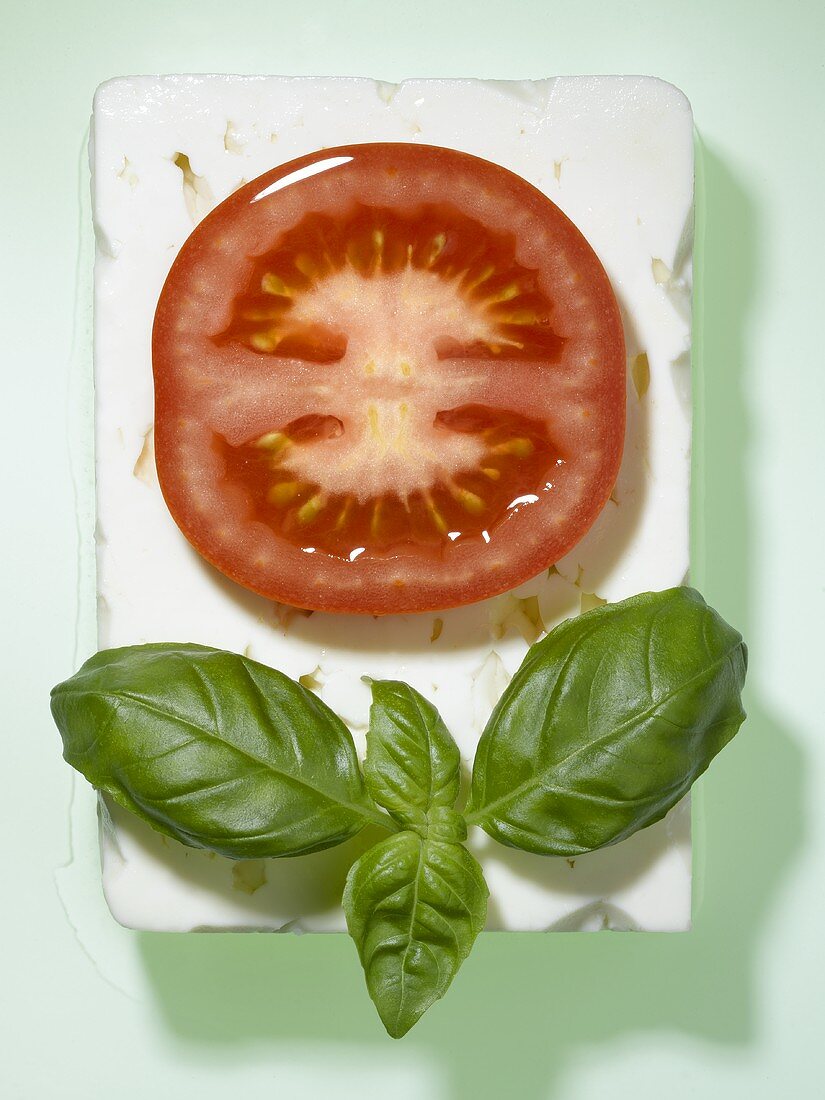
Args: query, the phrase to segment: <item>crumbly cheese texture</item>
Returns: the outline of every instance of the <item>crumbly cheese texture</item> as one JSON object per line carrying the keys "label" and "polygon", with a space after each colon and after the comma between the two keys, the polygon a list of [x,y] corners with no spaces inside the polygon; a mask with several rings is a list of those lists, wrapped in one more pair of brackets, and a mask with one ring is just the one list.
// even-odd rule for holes
{"label": "crumbly cheese texture", "polygon": [[[601,603],[679,584],[687,576],[691,423],[690,336],[693,175],[692,117],[688,101],[673,85],[645,77],[563,77],[532,82],[412,80],[396,85],[365,79],[202,76],[115,79],[99,88],[94,105],[92,155],[96,241],[95,336],[98,591],[100,648],[154,641],[189,641],[235,650],[300,679],[345,719],[363,752],[370,697],[361,677],[405,679],[435,703],[458,741],[467,770],[490,711],[532,642],[563,619]],[[465,608],[427,615],[383,618],[302,613],[256,596],[216,573],[189,546],[166,509],[155,474],[152,444],[153,404],[150,339],[155,304],[171,263],[195,224],[236,188],[275,166],[324,147],[371,141],[419,142],[455,148],[501,164],[539,188],[571,218],[600,256],[622,308],[628,354],[628,427],[624,460],[613,496],[587,537],[555,569],[505,595]],[[303,859],[234,862],[170,841],[115,806],[101,807],[104,890],[113,915],[124,925],[145,930],[344,930],[340,901],[346,871],[370,836]],[[542,858],[501,847],[476,829],[469,840],[491,887],[488,928],[513,930],[688,929],[691,897],[689,810],[683,802],[664,821],[611,848],[571,860]]]}

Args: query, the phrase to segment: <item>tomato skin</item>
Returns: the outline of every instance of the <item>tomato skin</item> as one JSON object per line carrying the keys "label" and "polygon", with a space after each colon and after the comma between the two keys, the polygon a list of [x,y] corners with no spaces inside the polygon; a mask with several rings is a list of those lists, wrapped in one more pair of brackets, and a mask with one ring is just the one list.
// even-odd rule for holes
{"label": "tomato skin", "polygon": [[[196,227],[172,267],[157,305],[152,346],[156,401],[155,446],[160,486],[173,518],[199,553],[232,580],[270,599],[312,610],[381,614],[433,611],[467,604],[504,592],[546,569],[580,541],[610,497],[621,460],[625,426],[625,353],[620,313],[605,271],[582,234],[542,193],[504,168],[453,150],[418,145],[372,144],[319,151],[272,170],[234,193]],[[548,451],[564,456],[541,492],[513,492],[514,504],[483,537],[468,513],[467,536],[392,547],[384,538],[351,560],[328,535],[325,551],[309,544],[311,537],[284,537],[296,524],[276,529],[263,501],[266,486],[254,446],[289,424],[297,447],[307,441],[334,456],[352,434],[349,403],[317,409],[301,398],[345,363],[347,340],[331,329],[307,327],[280,337],[281,356],[256,352],[237,316],[259,274],[260,258],[314,209],[340,226],[355,201],[367,207],[398,207],[404,216],[418,208],[435,221],[446,193],[456,217],[474,217],[489,229],[500,256],[510,240],[507,271],[536,272],[533,294],[552,303],[551,326],[537,331],[535,347],[506,356],[482,342],[439,340],[436,359],[445,372],[487,374],[480,404],[544,422]],[[426,419],[461,433],[457,410],[480,402],[456,400]],[[397,235],[386,247],[387,266],[403,267]],[[496,306],[498,330],[507,336],[517,330],[506,319],[506,304]],[[441,261],[450,278],[461,266],[446,246]],[[272,403],[286,370],[295,386]],[[305,293],[312,280],[298,274],[293,294]],[[296,507],[312,499],[308,489],[296,498]],[[332,489],[317,495],[340,504]],[[366,530],[363,507],[355,531]],[[337,469],[333,456],[322,468]]]}

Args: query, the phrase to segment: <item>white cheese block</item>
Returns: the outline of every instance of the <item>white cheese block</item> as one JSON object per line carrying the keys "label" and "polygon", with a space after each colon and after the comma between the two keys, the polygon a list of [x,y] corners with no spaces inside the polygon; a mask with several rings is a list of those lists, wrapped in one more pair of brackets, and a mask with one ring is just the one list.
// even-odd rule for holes
{"label": "white cheese block", "polygon": [[[688,102],[673,86],[648,77],[560,78],[531,82],[414,79],[395,86],[369,80],[171,76],[114,80],[101,87],[95,99],[92,154],[97,257],[95,271],[95,341],[99,627],[100,648],[160,640],[197,642],[243,652],[310,684],[347,722],[362,750],[369,702],[361,676],[403,678],[437,704],[459,744],[467,767],[493,704],[539,632],[597,602],[680,584],[687,573],[691,399],[689,370],[693,175],[692,117]],[[150,334],[157,296],[174,257],[197,221],[238,186],[279,164],[322,147],[369,141],[422,142],[464,150],[510,168],[543,191],[574,221],[600,256],[622,306],[628,349],[628,432],[624,461],[613,498],[587,537],[557,567],[559,573],[532,581],[510,594],[467,608],[432,615],[384,618],[300,614],[243,590],[208,567],[181,536],[160,495],[153,464]],[[340,899],[346,870],[367,838],[300,860],[233,862],[171,842],[116,807],[103,808],[103,888],[116,919],[143,930],[239,929],[342,930]],[[620,845],[571,861],[522,854],[497,845],[478,831],[470,838],[490,884],[489,928],[520,930],[679,930],[689,927],[691,887],[689,813],[684,803],[665,820]]]}

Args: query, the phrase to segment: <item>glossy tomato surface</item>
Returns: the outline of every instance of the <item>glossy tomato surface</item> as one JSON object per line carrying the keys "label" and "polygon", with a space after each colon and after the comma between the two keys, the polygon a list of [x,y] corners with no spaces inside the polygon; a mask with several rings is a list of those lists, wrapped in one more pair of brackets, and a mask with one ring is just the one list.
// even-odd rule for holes
{"label": "glossy tomato surface", "polygon": [[281,166],[235,192],[197,226],[172,267],[157,307],[153,336],[157,466],[164,497],[179,527],[199,552],[229,578],[272,599],[308,609],[379,614],[440,609],[480,600],[513,587],[553,564],[581,539],[609,498],[621,462],[625,409],[625,351],[619,310],[606,274],[584,237],[550,200],[524,180],[495,164],[446,148],[382,143],[323,150]]}

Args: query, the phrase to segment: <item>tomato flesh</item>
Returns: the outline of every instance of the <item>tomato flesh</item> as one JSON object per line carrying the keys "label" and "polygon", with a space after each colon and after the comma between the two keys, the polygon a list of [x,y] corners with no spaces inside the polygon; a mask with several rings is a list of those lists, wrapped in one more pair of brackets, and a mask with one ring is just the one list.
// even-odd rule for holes
{"label": "tomato flesh", "polygon": [[199,551],[227,575],[266,596],[307,608],[378,613],[439,609],[476,600],[514,586],[551,564],[582,537],[608,499],[618,470],[624,433],[624,345],[618,308],[599,260],[572,224],[542,193],[500,167],[451,150],[401,145],[364,145],[316,153],[259,178],[221,204],[195,231],[173,267],[158,304],[153,342],[156,394],[156,452],[162,489],[175,519]]}

